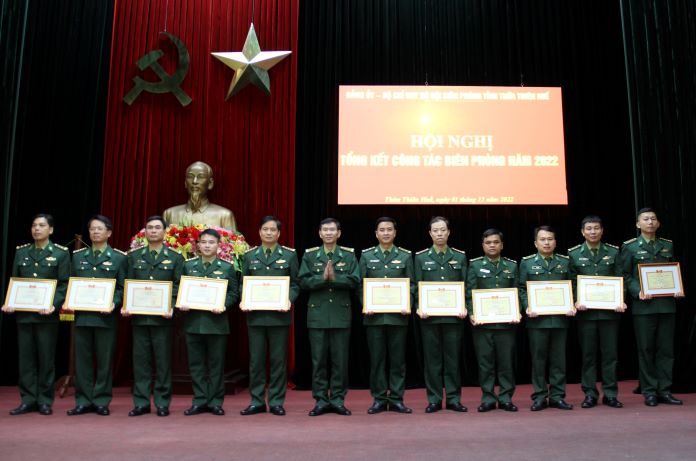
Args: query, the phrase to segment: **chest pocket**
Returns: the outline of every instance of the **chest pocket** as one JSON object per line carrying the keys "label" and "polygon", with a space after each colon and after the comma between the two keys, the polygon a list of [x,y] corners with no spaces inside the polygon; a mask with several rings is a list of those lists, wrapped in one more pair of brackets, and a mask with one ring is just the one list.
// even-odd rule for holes
{"label": "chest pocket", "polygon": [[272,269],[280,270],[285,269],[289,266],[288,263],[282,263],[274,262],[272,265]]}
{"label": "chest pocket", "polygon": [[477,272],[477,278],[479,279],[486,280],[495,277],[495,276],[496,275],[491,272],[488,273],[480,272],[481,271]]}
{"label": "chest pocket", "polygon": [[603,259],[600,264],[607,265],[611,265],[615,264],[615,259],[614,257],[610,257],[607,259]]}
{"label": "chest pocket", "polygon": [[422,264],[421,267],[421,271],[427,272],[435,270],[439,268],[440,267],[436,264]]}
{"label": "chest pocket", "polygon": [[49,268],[54,268],[58,266],[58,261],[56,260],[50,260],[43,259],[45,260],[40,261],[39,265],[42,267]]}
{"label": "chest pocket", "polygon": [[155,269],[157,269],[166,271],[170,271],[174,268],[173,264],[167,264],[165,265],[160,265],[155,267]]}

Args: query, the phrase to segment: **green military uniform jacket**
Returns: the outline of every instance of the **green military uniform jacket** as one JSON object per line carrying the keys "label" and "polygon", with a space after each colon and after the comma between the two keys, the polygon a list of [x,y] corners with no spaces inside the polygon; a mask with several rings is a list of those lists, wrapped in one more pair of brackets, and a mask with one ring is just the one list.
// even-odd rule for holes
{"label": "green military uniform jacket", "polygon": [[309,296],[307,316],[307,328],[349,328],[351,324],[351,292],[360,282],[360,275],[356,258],[352,248],[336,246],[331,259],[335,275],[335,280],[331,281],[324,280],[323,275],[329,259],[323,246],[307,249],[303,257],[299,272],[299,278],[300,286],[310,292]]}
{"label": "green military uniform jacket", "polygon": [[[417,253],[415,257],[415,278],[416,282],[424,281],[428,282],[453,281],[465,281],[467,270],[467,258],[465,252],[451,247],[447,247],[442,258],[438,255],[436,247],[432,246]],[[420,320],[425,323],[435,324],[450,323],[461,323],[463,320],[455,316],[437,316]]]}
{"label": "green military uniform jacket", "polygon": [[[163,281],[169,281],[173,282],[172,291],[172,309],[175,303],[178,292],[179,280],[183,272],[184,260],[181,254],[165,246],[162,247],[156,258],[152,256],[148,246],[132,250],[128,254],[128,266],[127,279]],[[168,319],[161,316],[147,315],[133,315],[131,324],[139,326],[168,326],[172,325],[172,319]]]}
{"label": "green military uniform jacket", "polygon": [[[539,281],[570,280],[569,267],[569,257],[554,253],[551,258],[547,266],[542,256],[538,253],[523,258],[520,264],[519,286],[520,302],[525,313],[528,306],[526,283],[528,281]],[[535,318],[527,317],[526,322],[526,328],[568,328],[570,324],[570,318],[565,315],[543,315]]]}
{"label": "green military uniform jacket", "polygon": [[[569,262],[569,271],[571,279],[573,283],[574,295],[577,295],[577,275],[623,277],[623,269],[618,247],[601,242],[596,255],[592,253],[586,242],[585,242],[568,250]],[[616,320],[620,318],[620,313],[604,309],[589,309],[585,311],[578,311],[577,315],[578,319],[587,320]]]}
{"label": "green military uniform jacket", "polygon": [[[263,246],[251,248],[245,254],[243,266],[243,276],[290,276],[289,301],[294,303],[299,294],[299,286],[297,280],[299,264],[295,250],[281,245],[276,245],[269,257],[265,256]],[[292,318],[291,311],[286,312],[264,311],[247,312],[247,326],[290,326]]]}
{"label": "green military uniform jacket", "polygon": [[[413,260],[410,251],[393,245],[389,255],[385,258],[380,246],[371,247],[363,250],[359,263],[360,273],[361,279],[366,278],[410,278],[411,304],[413,304],[416,288]],[[395,313],[391,314],[381,314],[365,315],[363,318],[363,324],[367,326],[392,325],[397,325],[404,326],[408,325],[408,320],[409,316]],[[362,291],[360,295],[362,301]]]}
{"label": "green military uniform jacket", "polygon": [[47,245],[38,253],[34,243],[28,244],[17,247],[11,273],[13,277],[41,279],[52,279],[57,281],[53,303],[55,310],[52,314],[47,315],[31,312],[16,312],[16,323],[59,323],[59,312],[65,300],[67,285],[70,274],[70,259],[68,249],[48,241]]}
{"label": "green military uniform jacket", "polygon": [[[471,260],[467,273],[466,284],[466,289],[467,309],[469,316],[473,315],[472,290],[477,289],[518,288],[518,266],[516,261],[501,256],[496,267],[487,256],[482,256]],[[514,328],[515,325],[508,323],[495,323],[491,324],[476,325],[476,328],[493,329],[505,329]]]}
{"label": "green military uniform jacket", "polygon": [[640,280],[638,272],[638,264],[669,262],[675,262],[672,241],[661,238],[656,238],[652,246],[641,236],[624,242],[620,253],[623,266],[623,272],[627,286],[627,291],[633,299],[631,307],[633,315],[642,315],[668,313],[676,313],[676,303],[674,297],[659,297],[644,301],[639,299],[640,287]]}
{"label": "green military uniform jacket", "polygon": [[[209,267],[206,268],[201,257],[196,257],[187,260],[184,265],[183,275],[188,276],[227,280],[227,289],[224,304],[226,309],[228,309],[239,300],[237,272],[232,264],[217,258],[210,263]],[[229,324],[227,312],[219,314],[201,310],[192,310],[185,312],[184,323],[184,329],[185,333],[194,334],[209,334],[224,335],[229,334]]]}
{"label": "green military uniform jacket", "polygon": [[79,311],[75,313],[75,326],[84,327],[114,328],[118,325],[119,311],[118,307],[122,304],[123,296],[123,287],[128,265],[126,253],[115,249],[107,245],[100,253],[99,257],[95,256],[92,247],[86,247],[73,252],[71,273],[73,277],[108,279],[115,279],[116,282],[113,299],[114,308],[111,314],[106,315],[98,312]]}

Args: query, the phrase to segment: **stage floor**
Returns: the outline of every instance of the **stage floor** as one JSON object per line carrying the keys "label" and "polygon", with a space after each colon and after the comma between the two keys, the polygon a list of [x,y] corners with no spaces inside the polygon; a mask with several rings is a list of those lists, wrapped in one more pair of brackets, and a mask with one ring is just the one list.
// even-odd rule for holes
{"label": "stage floor", "polygon": [[644,407],[641,396],[631,394],[635,381],[620,382],[620,398],[626,406],[620,410],[601,406],[588,410],[579,408],[582,397],[578,384],[568,385],[568,401],[577,407],[571,411],[549,409],[536,413],[529,411],[530,385],[519,386],[514,401],[521,408],[517,414],[497,410],[482,414],[476,412],[480,396],[479,388],[464,388],[462,403],[469,407],[469,413],[440,412],[426,415],[423,411],[426,405],[425,390],[407,390],[405,403],[415,409],[412,415],[389,413],[367,416],[366,411],[371,402],[368,390],[349,391],[346,406],[354,412],[349,418],[331,414],[312,418],[306,415],[313,405],[310,392],[288,390],[286,406],[287,415],[283,417],[266,414],[243,417],[238,412],[249,403],[246,392],[226,397],[224,407],[228,414],[220,418],[209,414],[187,417],[182,413],[190,404],[190,396],[175,395],[170,417],[160,418],[153,414],[134,418],[126,416],[132,405],[128,388],[116,389],[111,416],[103,417],[92,414],[69,417],[64,412],[75,405],[72,394],[56,401],[53,415],[46,417],[35,413],[11,417],[7,412],[19,403],[17,389],[0,387],[0,460],[47,461],[74,459],[97,460],[266,460],[420,460],[430,458],[434,461],[457,459],[494,461],[527,460],[610,460],[623,459],[652,461],[691,460],[696,458],[696,394],[677,395],[684,400],[684,407],[661,405],[655,408]]}

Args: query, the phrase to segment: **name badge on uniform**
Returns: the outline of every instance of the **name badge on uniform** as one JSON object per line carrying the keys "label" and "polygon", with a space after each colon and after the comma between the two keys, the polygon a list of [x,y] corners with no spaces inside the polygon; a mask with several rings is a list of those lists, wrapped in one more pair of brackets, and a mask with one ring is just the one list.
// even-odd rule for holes
{"label": "name badge on uniform", "polygon": [[251,261],[251,264],[258,264],[261,262],[258,260],[255,260]]}
{"label": "name badge on uniform", "polygon": [[436,263],[432,261],[425,261],[425,264],[428,265],[433,265]]}
{"label": "name badge on uniform", "polygon": [[221,271],[214,271],[213,274],[217,275],[221,275],[224,273]]}
{"label": "name badge on uniform", "polygon": [[490,273],[490,270],[483,268],[482,269],[481,267],[480,272],[486,273]]}
{"label": "name badge on uniform", "polygon": [[85,265],[90,264],[86,261],[81,261],[80,264]]}
{"label": "name badge on uniform", "polygon": [[642,254],[649,253],[645,250],[640,250],[635,253],[639,254]]}
{"label": "name badge on uniform", "polygon": [[377,259],[372,259],[368,262],[373,263],[378,263],[381,261]]}
{"label": "name badge on uniform", "polygon": [[317,266],[322,266],[325,264],[320,262],[315,262],[314,265]]}
{"label": "name badge on uniform", "polygon": [[392,263],[396,264],[400,264],[402,262],[399,260],[393,260]]}
{"label": "name badge on uniform", "polygon": [[543,268],[540,266],[532,266],[532,268],[530,269],[535,270],[540,270]]}
{"label": "name badge on uniform", "polygon": [[46,258],[45,257],[46,261],[56,261],[56,258],[51,256]]}
{"label": "name badge on uniform", "polygon": [[669,252],[669,250],[665,248],[666,249],[659,250],[662,252]]}
{"label": "name badge on uniform", "polygon": [[584,257],[580,257],[579,260],[582,261],[586,261],[590,259],[585,257]]}

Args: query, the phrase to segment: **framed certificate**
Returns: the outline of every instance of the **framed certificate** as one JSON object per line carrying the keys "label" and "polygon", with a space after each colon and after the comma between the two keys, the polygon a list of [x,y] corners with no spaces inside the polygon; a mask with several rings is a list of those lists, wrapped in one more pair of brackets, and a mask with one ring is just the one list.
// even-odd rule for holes
{"label": "framed certificate", "polygon": [[374,313],[400,313],[404,311],[410,312],[411,307],[410,298],[410,278],[363,278],[363,313],[370,311]]}
{"label": "framed certificate", "polygon": [[499,323],[518,323],[520,320],[518,288],[500,288],[498,289],[476,289],[472,290],[472,317],[475,322],[480,324]]}
{"label": "framed certificate", "polygon": [[622,277],[597,276],[585,276],[579,275],[577,278],[577,302],[585,306],[589,309],[599,309],[614,310],[619,307],[623,306],[624,300],[623,296],[624,292]]}
{"label": "framed certificate", "polygon": [[243,276],[242,299],[239,307],[246,310],[258,311],[269,310],[280,311],[278,310],[287,311],[290,309],[289,292],[290,280],[289,276]]}
{"label": "framed certificate", "polygon": [[215,310],[225,310],[225,302],[227,291],[228,279],[217,279],[201,277],[181,276],[180,280],[177,298],[175,307],[184,307],[189,309],[210,311]]}
{"label": "framed certificate", "polygon": [[574,305],[571,280],[564,280],[560,281],[526,281],[527,288],[528,306],[527,311],[536,313],[539,315],[553,315],[564,314],[574,311]]}
{"label": "framed certificate", "polygon": [[70,277],[68,285],[65,304],[70,310],[79,311],[111,311],[113,307],[113,300],[116,283],[116,279],[105,279]]}
{"label": "framed certificate", "polygon": [[171,302],[173,285],[171,281],[135,280],[126,279],[124,289],[124,300],[123,309],[130,314],[139,315],[156,315],[160,316],[164,315],[171,314],[172,310]]}
{"label": "framed certificate", "polygon": [[663,263],[638,264],[641,291],[645,294],[655,297],[683,295],[684,291],[679,262]]}
{"label": "framed certificate", "polygon": [[4,305],[12,308],[17,311],[36,312],[48,310],[52,309],[57,282],[56,280],[48,279],[33,279],[12,277],[9,284]]}
{"label": "framed certificate", "polygon": [[430,316],[458,316],[466,313],[465,300],[465,286],[464,282],[419,282],[418,287],[419,291],[418,306],[419,311]]}

